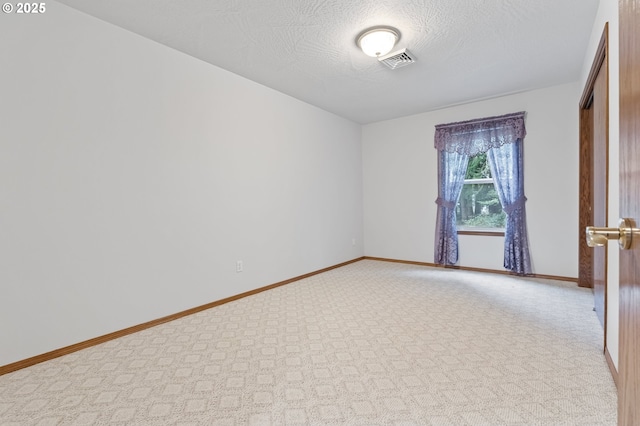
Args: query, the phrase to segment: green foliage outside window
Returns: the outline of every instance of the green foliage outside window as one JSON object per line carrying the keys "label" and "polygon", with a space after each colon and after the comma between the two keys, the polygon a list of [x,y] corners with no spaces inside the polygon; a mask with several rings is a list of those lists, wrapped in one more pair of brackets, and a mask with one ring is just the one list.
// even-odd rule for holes
{"label": "green foliage outside window", "polygon": [[465,179],[472,179],[491,178],[491,171],[487,160],[486,153],[482,153],[471,157],[470,156]]}
{"label": "green foliage outside window", "polygon": [[[492,181],[486,181],[470,182],[464,184],[456,209],[456,217],[458,225],[470,227],[493,228],[504,228],[506,217],[499,200],[497,192]],[[465,180],[474,179],[492,179],[490,168],[486,156],[486,152],[472,157],[470,157]]]}

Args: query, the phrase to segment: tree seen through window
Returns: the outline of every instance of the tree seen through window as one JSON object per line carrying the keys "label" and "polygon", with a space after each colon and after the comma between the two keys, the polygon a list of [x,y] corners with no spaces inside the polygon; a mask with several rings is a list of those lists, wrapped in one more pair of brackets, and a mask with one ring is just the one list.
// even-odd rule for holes
{"label": "tree seen through window", "polygon": [[486,153],[482,153],[469,158],[464,184],[456,208],[456,222],[461,230],[467,228],[505,228],[506,215],[503,210],[496,191],[487,158]]}

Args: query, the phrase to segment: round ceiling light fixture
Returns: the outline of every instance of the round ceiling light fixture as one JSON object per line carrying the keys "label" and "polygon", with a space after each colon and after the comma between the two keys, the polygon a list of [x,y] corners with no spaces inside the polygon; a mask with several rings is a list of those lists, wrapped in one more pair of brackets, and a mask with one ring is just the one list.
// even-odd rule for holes
{"label": "round ceiling light fixture", "polygon": [[377,26],[368,29],[359,34],[356,40],[356,44],[360,47],[365,54],[372,57],[378,57],[389,53],[393,48],[400,38],[400,34],[398,30],[394,28],[385,26]]}

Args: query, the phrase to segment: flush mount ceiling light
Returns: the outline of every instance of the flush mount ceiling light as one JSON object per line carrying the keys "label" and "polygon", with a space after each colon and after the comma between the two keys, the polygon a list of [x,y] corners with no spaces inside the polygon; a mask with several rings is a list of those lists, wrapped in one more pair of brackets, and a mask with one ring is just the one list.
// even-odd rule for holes
{"label": "flush mount ceiling light", "polygon": [[356,44],[360,47],[365,54],[372,57],[378,57],[386,54],[390,52],[400,38],[400,34],[398,30],[394,28],[385,26],[376,26],[368,29],[359,34],[356,40]]}

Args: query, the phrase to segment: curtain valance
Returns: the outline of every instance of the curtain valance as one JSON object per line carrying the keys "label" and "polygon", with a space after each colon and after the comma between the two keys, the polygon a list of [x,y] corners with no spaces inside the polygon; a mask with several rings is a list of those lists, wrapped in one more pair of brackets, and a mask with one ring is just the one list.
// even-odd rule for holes
{"label": "curtain valance", "polygon": [[491,148],[495,148],[522,140],[526,134],[524,120],[525,112],[518,112],[505,115],[471,120],[467,121],[436,125],[434,145],[437,150],[471,156],[486,152]]}

